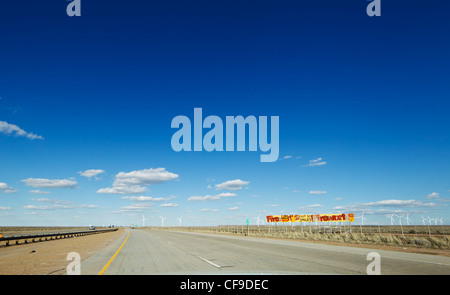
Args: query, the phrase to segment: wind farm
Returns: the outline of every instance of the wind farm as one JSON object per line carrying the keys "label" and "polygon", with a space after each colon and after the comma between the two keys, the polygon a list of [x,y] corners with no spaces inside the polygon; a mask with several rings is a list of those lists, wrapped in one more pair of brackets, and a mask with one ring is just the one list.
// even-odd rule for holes
{"label": "wind farm", "polygon": [[370,217],[365,212],[355,215],[355,221],[321,222],[314,221],[306,222],[266,222],[260,215],[247,218],[254,221],[249,223],[211,226],[196,226],[182,225],[182,217],[176,218],[177,223],[172,222],[170,226],[163,223],[167,218],[160,216],[161,225],[147,225],[145,229],[212,233],[228,235],[234,235],[289,239],[307,241],[337,242],[341,244],[391,246],[398,246],[407,247],[411,250],[418,249],[425,249],[450,250],[450,225],[444,225],[443,217],[426,218],[422,216],[413,220],[406,214],[393,214],[386,216],[390,222],[390,225],[382,225],[371,223]]}

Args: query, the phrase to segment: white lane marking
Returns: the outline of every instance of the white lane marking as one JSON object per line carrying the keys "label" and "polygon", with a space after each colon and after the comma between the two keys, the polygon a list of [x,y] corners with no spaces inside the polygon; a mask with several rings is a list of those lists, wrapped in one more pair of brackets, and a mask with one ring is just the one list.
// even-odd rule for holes
{"label": "white lane marking", "polygon": [[168,242],[168,244],[175,245],[174,243],[170,242]]}
{"label": "white lane marking", "polygon": [[198,258],[211,265],[215,267],[220,269],[222,267],[210,261],[199,256],[197,256]]}

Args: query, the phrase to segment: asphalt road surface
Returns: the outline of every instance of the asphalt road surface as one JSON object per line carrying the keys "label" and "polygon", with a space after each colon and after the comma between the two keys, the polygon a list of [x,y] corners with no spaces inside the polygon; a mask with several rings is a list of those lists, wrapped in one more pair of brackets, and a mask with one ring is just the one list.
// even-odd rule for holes
{"label": "asphalt road surface", "polygon": [[[127,229],[123,237],[119,239],[85,261],[81,265],[81,275],[95,275],[99,274],[110,275],[185,274],[290,274],[335,274],[366,275],[369,263],[372,271],[379,270],[380,275],[450,275],[450,258],[441,256],[409,253],[307,243],[297,241],[238,236],[231,236],[197,233],[139,229]],[[377,259],[367,260],[369,252],[377,252],[379,256],[379,264],[372,268]]]}

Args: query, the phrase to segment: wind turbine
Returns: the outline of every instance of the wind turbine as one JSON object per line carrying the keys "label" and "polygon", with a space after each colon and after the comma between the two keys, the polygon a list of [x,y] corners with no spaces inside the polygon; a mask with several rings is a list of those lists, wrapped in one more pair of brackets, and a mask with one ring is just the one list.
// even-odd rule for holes
{"label": "wind turbine", "polygon": [[354,218],[361,218],[360,229],[362,235],[362,225],[364,225],[364,221],[366,220],[364,217],[364,213],[366,212],[362,212],[361,216],[357,217]]}
{"label": "wind turbine", "polygon": [[361,224],[364,225],[364,221],[366,221],[365,217],[364,219],[364,213],[366,212],[362,212],[361,219]]}
{"label": "wind turbine", "polygon": [[403,229],[402,225],[401,220],[404,216],[405,215],[400,215],[398,216],[399,220],[399,223],[401,227],[402,235],[403,236],[404,236]]}
{"label": "wind turbine", "polygon": [[423,225],[425,225],[425,218],[422,216],[421,215]]}
{"label": "wind turbine", "polygon": [[142,224],[143,228],[145,225],[145,220],[148,219],[144,217],[146,216],[142,216],[142,222],[143,226]]}
{"label": "wind turbine", "polygon": [[409,218],[409,214],[410,213],[406,214],[406,219],[408,227],[410,225],[409,222],[411,219]]}
{"label": "wind turbine", "polygon": [[260,224],[260,215],[259,215],[256,217],[253,218],[256,219],[258,227]]}
{"label": "wind turbine", "polygon": [[181,226],[182,219],[183,217],[182,216],[176,219],[179,221],[179,226]]}
{"label": "wind turbine", "polygon": [[164,224],[164,220],[167,218],[165,217],[160,216],[162,225],[163,228]]}
{"label": "wind turbine", "polygon": [[392,227],[394,220],[394,216],[397,216],[393,214],[390,216],[391,224]]}

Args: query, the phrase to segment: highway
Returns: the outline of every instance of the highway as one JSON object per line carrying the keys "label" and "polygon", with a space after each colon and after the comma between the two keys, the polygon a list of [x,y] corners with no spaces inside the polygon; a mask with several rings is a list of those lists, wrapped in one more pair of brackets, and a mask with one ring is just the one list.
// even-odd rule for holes
{"label": "highway", "polygon": [[332,274],[367,275],[367,267],[373,260],[366,260],[369,252],[378,252],[380,259],[379,269],[381,275],[450,275],[450,257],[379,250],[362,248],[326,245],[286,240],[239,236],[143,229],[127,229],[123,236],[92,256],[81,264],[81,275],[138,275],[161,274],[187,275],[217,274],[223,275],[232,274]]}

